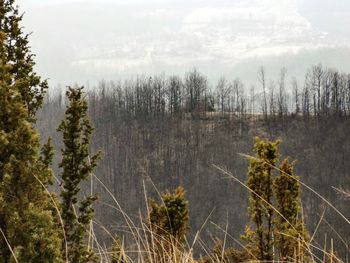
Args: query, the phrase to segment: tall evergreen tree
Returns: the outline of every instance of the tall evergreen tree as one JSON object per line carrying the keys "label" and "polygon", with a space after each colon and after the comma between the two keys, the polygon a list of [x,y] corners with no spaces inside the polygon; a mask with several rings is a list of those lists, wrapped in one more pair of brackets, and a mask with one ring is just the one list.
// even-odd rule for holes
{"label": "tall evergreen tree", "polygon": [[55,218],[53,205],[47,192],[47,188],[51,180],[52,175],[48,167],[51,158],[48,151],[43,151],[44,156],[39,158],[39,137],[33,126],[34,115],[41,105],[44,92],[47,86],[46,82],[42,82],[33,70],[34,62],[27,40],[28,36],[23,34],[19,24],[22,18],[18,13],[18,8],[14,6],[14,1],[0,1],[0,227],[1,231],[0,240],[0,262],[5,263],[18,261],[19,262],[61,262],[60,250],[58,246],[61,242],[61,236]]}
{"label": "tall evergreen tree", "polygon": [[[98,153],[89,158],[89,146],[91,134],[93,130],[87,115],[88,104],[84,97],[83,88],[69,88],[66,94],[69,100],[69,104],[66,109],[65,118],[61,123],[58,129],[63,135],[64,148],[62,150],[62,160],[59,166],[62,170],[61,176],[63,181],[63,189],[61,193],[62,200],[61,213],[64,224],[65,231],[68,248],[68,260],[73,263],[94,262],[94,253],[85,243],[88,231],[87,230],[94,213],[92,205],[96,197],[90,196],[79,200],[78,194],[80,190],[81,183],[86,180],[93,171],[97,164],[100,154]],[[66,244],[62,244],[64,249]]]}
{"label": "tall evergreen tree", "polygon": [[278,160],[278,151],[277,147],[280,141],[271,142],[267,140],[262,140],[257,137],[254,147],[255,157],[251,157],[249,161],[248,178],[247,185],[251,190],[249,201],[249,215],[252,225],[247,227],[245,235],[243,238],[248,241],[248,248],[257,259],[267,261],[273,260],[273,217],[274,211],[272,207],[273,190],[272,186],[273,184],[272,171]]}
{"label": "tall evergreen tree", "polygon": [[9,84],[16,82],[17,83],[18,91],[26,105],[28,113],[28,119],[33,121],[37,110],[41,107],[45,93],[48,87],[47,81],[41,79],[34,70],[35,63],[34,59],[35,55],[31,53],[29,42],[29,34],[25,34],[21,26],[21,22],[23,18],[23,15],[19,13],[19,9],[17,5],[15,5],[16,0],[0,0],[0,31],[4,33],[5,38],[2,44],[1,50],[3,54],[4,63],[11,65],[9,71],[10,75],[6,82]]}
{"label": "tall evergreen tree", "polygon": [[[248,241],[247,249],[259,260],[269,261],[276,259],[284,261],[308,262],[310,258],[307,252],[308,248],[308,236],[300,211],[301,206],[299,178],[294,173],[293,166],[286,157],[278,168],[278,146],[280,141],[273,142],[256,138],[254,149],[256,156],[250,158],[249,163],[248,178],[247,185],[251,190],[249,201],[249,214],[252,224],[246,228],[246,232],[243,238]],[[274,213],[275,208],[278,212]],[[278,169],[280,172],[276,175]]]}

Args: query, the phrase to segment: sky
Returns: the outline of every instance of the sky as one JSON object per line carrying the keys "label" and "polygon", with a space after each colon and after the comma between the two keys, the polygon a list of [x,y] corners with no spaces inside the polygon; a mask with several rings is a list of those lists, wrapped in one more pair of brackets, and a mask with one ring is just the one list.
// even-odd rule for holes
{"label": "sky", "polygon": [[175,74],[182,75],[195,68],[208,77],[213,86],[219,77],[224,76],[229,80],[239,77],[248,86],[256,84],[258,68],[265,66],[268,78],[273,79],[277,77],[281,68],[286,66],[288,77],[294,76],[301,80],[310,65],[321,63],[328,67],[334,67],[350,73],[350,0],[344,0],[179,0],[18,0],[19,7],[25,13],[23,23],[26,32],[33,32],[30,37],[32,51],[36,54],[37,70],[44,78],[48,78],[51,85],[71,85],[75,83],[82,85],[94,85],[102,80],[116,80],[128,78],[136,75]]}

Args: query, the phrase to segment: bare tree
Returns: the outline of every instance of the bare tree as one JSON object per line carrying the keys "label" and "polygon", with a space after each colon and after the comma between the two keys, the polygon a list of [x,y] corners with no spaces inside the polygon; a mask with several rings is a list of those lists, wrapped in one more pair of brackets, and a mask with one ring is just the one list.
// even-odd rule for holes
{"label": "bare tree", "polygon": [[285,80],[287,71],[286,68],[283,67],[280,72],[280,77],[278,85],[279,85],[278,104],[278,113],[281,118],[284,114],[287,114],[287,106],[286,97],[285,84]]}
{"label": "bare tree", "polygon": [[262,87],[263,91],[263,103],[262,108],[263,114],[265,119],[267,119],[267,100],[266,85],[265,72],[265,68],[263,66],[259,69],[258,74],[258,80],[260,83]]}
{"label": "bare tree", "polygon": [[199,73],[195,68],[194,70],[186,74],[185,81],[186,94],[187,98],[186,100],[187,106],[189,112],[194,112],[199,110],[202,105],[203,107],[202,101],[203,103],[203,97],[207,89],[208,84],[207,83],[207,78]]}
{"label": "bare tree", "polygon": [[182,89],[183,86],[181,78],[180,78],[176,76],[171,76],[168,82],[168,92],[167,90],[168,95],[169,111],[171,115],[174,114],[179,113],[182,107],[183,95]]}
{"label": "bare tree", "polygon": [[292,79],[292,89],[294,101],[294,110],[296,115],[298,115],[300,112],[300,97],[298,83],[297,79],[294,76]]}
{"label": "bare tree", "polygon": [[228,84],[225,78],[226,77],[221,77],[218,82],[217,87],[216,85],[217,98],[218,108],[220,109],[221,113],[223,113],[228,109],[226,109],[228,102],[227,100],[230,98],[231,92],[231,86],[229,85]]}
{"label": "bare tree", "polygon": [[276,113],[276,109],[275,92],[275,84],[272,80],[270,83],[269,90],[269,114],[271,117],[275,117]]}
{"label": "bare tree", "polygon": [[250,113],[251,115],[255,114],[255,87],[256,86],[252,85],[250,91],[250,103],[249,107],[250,109]]}

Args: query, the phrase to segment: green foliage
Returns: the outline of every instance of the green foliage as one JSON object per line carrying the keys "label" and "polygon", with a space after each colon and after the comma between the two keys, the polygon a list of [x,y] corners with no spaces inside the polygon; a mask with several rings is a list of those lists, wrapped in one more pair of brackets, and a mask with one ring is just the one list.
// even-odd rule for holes
{"label": "green foliage", "polygon": [[258,260],[272,260],[273,258],[272,250],[273,242],[273,221],[272,221],[274,212],[272,206],[273,191],[272,187],[273,183],[272,172],[273,167],[278,160],[278,151],[277,147],[280,141],[272,142],[262,140],[257,138],[253,149],[257,156],[250,158],[249,162],[247,186],[252,190],[249,199],[249,216],[253,224],[254,229],[247,227],[244,239],[248,240],[248,247]]}
{"label": "green foliage", "polygon": [[[69,88],[66,94],[69,100],[69,104],[66,109],[65,118],[61,123],[58,129],[63,135],[64,148],[62,150],[62,160],[59,166],[62,170],[61,177],[63,182],[61,196],[62,198],[61,211],[68,247],[68,258],[69,262],[79,263],[84,262],[94,262],[94,254],[92,250],[88,248],[85,242],[88,226],[94,215],[94,210],[92,205],[96,198],[95,196],[90,196],[79,201],[78,195],[81,183],[86,180],[93,171],[101,154],[98,153],[89,158],[89,146],[91,134],[93,130],[87,115],[87,111],[88,107],[87,102],[83,97],[83,88]],[[64,250],[66,244],[62,244]]]}
{"label": "green foliage", "polygon": [[54,155],[52,143],[52,139],[50,137],[47,142],[42,146],[40,159],[45,166],[49,167],[52,163]]}
{"label": "green foliage", "polygon": [[154,243],[153,260],[160,262],[167,262],[170,260],[175,260],[180,255],[181,243],[185,238],[187,232],[189,215],[188,204],[184,196],[185,192],[182,187],[178,187],[174,194],[167,192],[162,195],[162,203],[158,204],[153,200],[150,201],[151,210],[149,216],[149,222],[152,238],[152,243]]}
{"label": "green foliage", "polygon": [[[308,235],[301,217],[300,212],[301,207],[299,178],[294,173],[293,168],[294,164],[290,164],[287,158],[284,160],[278,169],[277,169],[278,155],[278,146],[280,141],[273,142],[256,138],[256,142],[254,146],[255,157],[251,157],[249,161],[249,165],[247,186],[251,189],[248,212],[252,223],[246,227],[245,235],[243,237],[248,243],[247,248],[254,257],[259,260],[277,260],[293,260],[307,262],[309,259],[306,252],[308,248],[307,246]],[[279,170],[278,176],[274,174]]]}
{"label": "green foliage", "polygon": [[24,34],[21,25],[23,15],[20,15],[15,0],[0,0],[0,30],[4,37],[4,39],[0,48],[1,54],[5,54],[2,57],[4,64],[11,65],[9,69],[9,78],[7,78],[7,84],[16,83],[17,87],[22,99],[25,103],[28,115],[28,120],[34,121],[35,114],[42,104],[45,93],[48,87],[47,82],[42,80],[34,71],[35,62],[34,61],[34,56],[31,52],[28,39],[29,34]]}
{"label": "green foliage", "polygon": [[27,36],[23,35],[20,24],[22,17],[18,15],[18,9],[14,5],[14,1],[0,1],[0,133],[0,225],[1,229],[0,244],[0,263],[19,262],[37,263],[52,262],[58,263],[62,261],[60,249],[61,239],[61,234],[53,205],[47,192],[47,188],[52,179],[52,174],[48,166],[51,158],[46,151],[41,159],[39,155],[39,137],[33,126],[35,112],[40,107],[46,86],[46,82],[41,82],[39,77],[33,71],[34,61],[28,45]]}
{"label": "green foliage", "polygon": [[304,262],[309,259],[306,251],[308,248],[308,235],[301,217],[301,211],[300,188],[299,177],[294,174],[294,163],[289,163],[287,157],[280,166],[280,172],[274,182],[274,191],[276,199],[276,208],[283,216],[277,214],[274,221],[275,225],[275,242],[278,249],[280,260],[286,260],[295,259],[295,260]]}
{"label": "green foliage", "polygon": [[185,238],[188,227],[189,212],[188,207],[188,203],[184,197],[185,193],[184,189],[182,187],[178,187],[175,191],[175,195],[169,192],[164,193],[162,197],[163,204],[158,204],[152,199],[150,203],[151,207],[151,211],[149,216],[152,230],[156,233],[160,235],[175,239],[177,241],[181,241]]}

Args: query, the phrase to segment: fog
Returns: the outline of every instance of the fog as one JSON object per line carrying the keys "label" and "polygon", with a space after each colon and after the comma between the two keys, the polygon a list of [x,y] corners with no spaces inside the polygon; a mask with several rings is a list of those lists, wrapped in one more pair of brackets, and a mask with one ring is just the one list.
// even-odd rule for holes
{"label": "fog", "polygon": [[229,78],[240,77],[249,86],[255,84],[257,70],[262,65],[269,69],[267,73],[272,78],[279,73],[281,67],[287,67],[289,77],[293,76],[302,79],[307,67],[320,62],[329,67],[336,67],[344,71],[349,70],[350,48],[349,44],[350,32],[349,2],[345,0],[337,0],[337,4],[327,0],[292,0],[210,1],[134,0],[130,1],[114,0],[65,0],[56,1],[22,0],[18,2],[25,14],[23,23],[27,32],[33,32],[30,38],[33,52],[37,54],[37,69],[42,76],[49,79],[51,85],[61,84],[68,85],[76,82],[93,85],[102,79],[110,80],[124,78],[139,74],[181,74],[195,67],[208,76],[212,84],[223,74]]}

